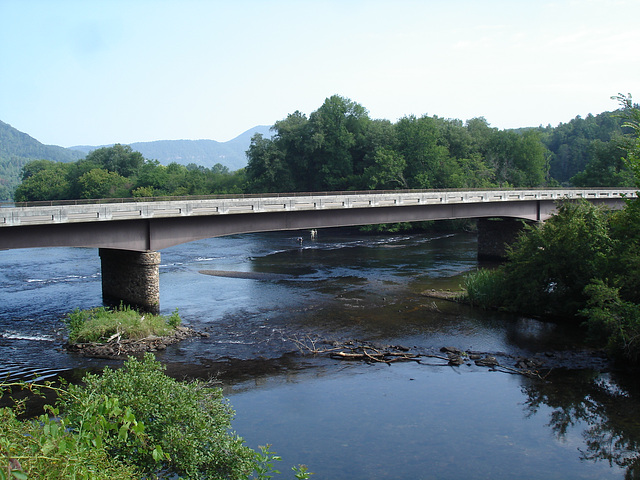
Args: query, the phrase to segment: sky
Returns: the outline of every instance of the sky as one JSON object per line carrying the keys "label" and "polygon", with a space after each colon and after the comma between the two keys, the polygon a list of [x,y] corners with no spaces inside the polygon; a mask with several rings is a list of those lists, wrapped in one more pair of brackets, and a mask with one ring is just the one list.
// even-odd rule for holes
{"label": "sky", "polygon": [[226,142],[256,125],[271,125],[297,110],[308,115],[335,93],[366,107],[371,118],[395,121],[407,115],[425,115],[464,120],[482,116],[499,129],[566,123],[575,117],[615,110],[618,105],[611,97],[624,92],[640,97],[640,55],[639,0],[261,0],[0,0],[0,120],[44,143],[63,146],[112,144],[174,139],[209,139]]}

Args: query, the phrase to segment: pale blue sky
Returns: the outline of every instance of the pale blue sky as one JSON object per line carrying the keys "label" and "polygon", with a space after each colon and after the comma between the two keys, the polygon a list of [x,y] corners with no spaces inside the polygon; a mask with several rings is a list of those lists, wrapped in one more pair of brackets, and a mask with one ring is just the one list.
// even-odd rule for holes
{"label": "pale blue sky", "polygon": [[257,125],[270,125],[298,109],[307,115],[321,106],[325,98],[337,93],[363,105],[373,117],[394,121],[406,115],[434,115],[465,120],[483,115],[493,127],[505,128],[557,124],[579,116],[617,108],[610,96],[630,92],[640,99],[640,28],[640,0],[395,0],[383,1],[225,0],[123,0],[0,0],[0,119],[44,143],[68,146],[84,144],[93,145],[167,139],[208,139],[226,141]]}

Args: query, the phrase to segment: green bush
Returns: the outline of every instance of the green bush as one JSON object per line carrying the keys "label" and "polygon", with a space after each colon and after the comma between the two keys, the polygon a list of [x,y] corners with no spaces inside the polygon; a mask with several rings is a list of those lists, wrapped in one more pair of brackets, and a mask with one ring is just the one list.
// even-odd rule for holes
{"label": "green bush", "polygon": [[[160,363],[147,353],[141,361],[131,357],[120,370],[106,368],[102,376],[89,374],[83,379],[84,385],[55,387],[50,383],[39,385],[28,383],[0,383],[0,395],[17,386],[35,392],[44,389],[54,390],[59,396],[58,407],[44,406],[47,413],[34,420],[19,421],[16,414],[23,413],[21,403],[13,408],[0,408],[0,480],[43,479],[88,479],[177,478],[250,479],[265,480],[278,473],[273,463],[282,459],[266,446],[256,452],[245,445],[242,439],[229,429],[233,411],[218,389],[201,382],[183,383],[166,376]],[[308,479],[311,474],[304,465],[291,468],[296,479]]]}
{"label": "green bush", "polygon": [[131,357],[120,370],[106,368],[102,375],[89,374],[84,378],[85,386],[69,386],[67,395],[62,396],[62,406],[71,428],[77,433],[83,430],[87,413],[97,399],[105,397],[118,399],[120,404],[131,409],[132,417],[144,425],[144,447],[138,442],[128,441],[115,431],[108,432],[102,439],[109,454],[125,462],[131,462],[150,474],[162,471],[173,472],[188,478],[214,478],[237,479],[246,478],[254,469],[257,459],[255,452],[243,444],[243,440],[229,429],[233,411],[222,395],[222,390],[199,382],[184,383],[176,381],[164,374],[162,365],[154,359],[153,354],[147,354],[139,361]]}
{"label": "green bush", "polygon": [[601,280],[594,280],[590,285],[586,287],[585,292],[588,297],[587,306],[581,313],[587,318],[586,324],[590,338],[600,344],[605,344],[610,352],[629,361],[638,366],[640,358],[640,305],[620,299],[620,289],[611,287]]}
{"label": "green bush", "polygon": [[33,420],[21,421],[17,418],[16,413],[21,413],[21,408],[0,408],[0,480],[13,479],[45,479],[49,480],[74,478],[81,479],[99,479],[128,480],[141,477],[142,473],[136,466],[118,460],[110,455],[100,439],[109,428],[116,429],[124,433],[135,427],[129,412],[115,408],[113,400],[105,406],[105,402],[94,402],[95,407],[92,415],[86,414],[86,423],[78,434],[70,432],[68,420],[64,417],[60,417],[57,409],[49,408],[49,412]]}

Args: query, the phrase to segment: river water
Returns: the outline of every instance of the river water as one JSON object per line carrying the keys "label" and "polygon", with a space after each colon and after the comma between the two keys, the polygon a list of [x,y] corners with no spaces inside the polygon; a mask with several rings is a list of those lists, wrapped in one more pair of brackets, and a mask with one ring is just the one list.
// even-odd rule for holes
{"label": "river water", "polygon": [[[606,479],[639,478],[640,404],[636,380],[611,371],[603,374],[588,368],[556,368],[542,380],[476,366],[472,361],[455,368],[438,359],[423,359],[423,363],[371,364],[336,360],[326,355],[302,354],[293,339],[321,349],[356,339],[382,345],[402,345],[416,352],[437,354],[442,346],[494,354],[512,367],[516,356],[560,358],[559,352],[579,350],[581,338],[576,329],[510,315],[483,312],[423,295],[432,289],[457,289],[463,274],[477,268],[475,236],[462,233],[438,233],[367,236],[348,230],[322,230],[314,241],[303,231],[243,235],[197,241],[162,251],[161,275],[161,312],[168,314],[178,308],[184,323],[210,335],[171,346],[157,355],[173,375],[213,378],[222,386],[237,414],[232,427],[253,447],[268,444],[284,458],[279,470],[288,471],[292,464],[307,464],[317,479]],[[101,305],[100,265],[96,249],[60,248],[0,251],[0,374],[4,377],[79,375],[88,369],[119,365],[118,361],[86,358],[64,352],[61,316],[74,309]],[[203,274],[202,270],[235,272],[236,278]]]}

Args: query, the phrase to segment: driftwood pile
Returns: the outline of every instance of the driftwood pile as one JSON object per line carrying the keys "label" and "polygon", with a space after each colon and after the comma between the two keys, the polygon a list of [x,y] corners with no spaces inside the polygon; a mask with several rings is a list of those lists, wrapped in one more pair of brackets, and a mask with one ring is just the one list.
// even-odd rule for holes
{"label": "driftwood pile", "polygon": [[[331,342],[321,339],[306,336],[301,338],[289,338],[289,340],[296,344],[301,353],[317,355],[322,354],[328,355],[334,359],[389,364],[410,361],[423,365],[436,366],[459,366],[465,364],[470,365],[474,362],[476,366],[488,367],[492,370],[538,378],[542,378],[540,371],[541,364],[538,360],[519,357],[515,358],[514,367],[505,365],[498,360],[497,355],[484,352],[463,351],[454,347],[442,347],[438,353],[420,352],[414,352],[408,347],[397,345],[376,345],[372,343],[355,340],[351,340],[344,342]],[[504,358],[514,359],[508,355]]]}

